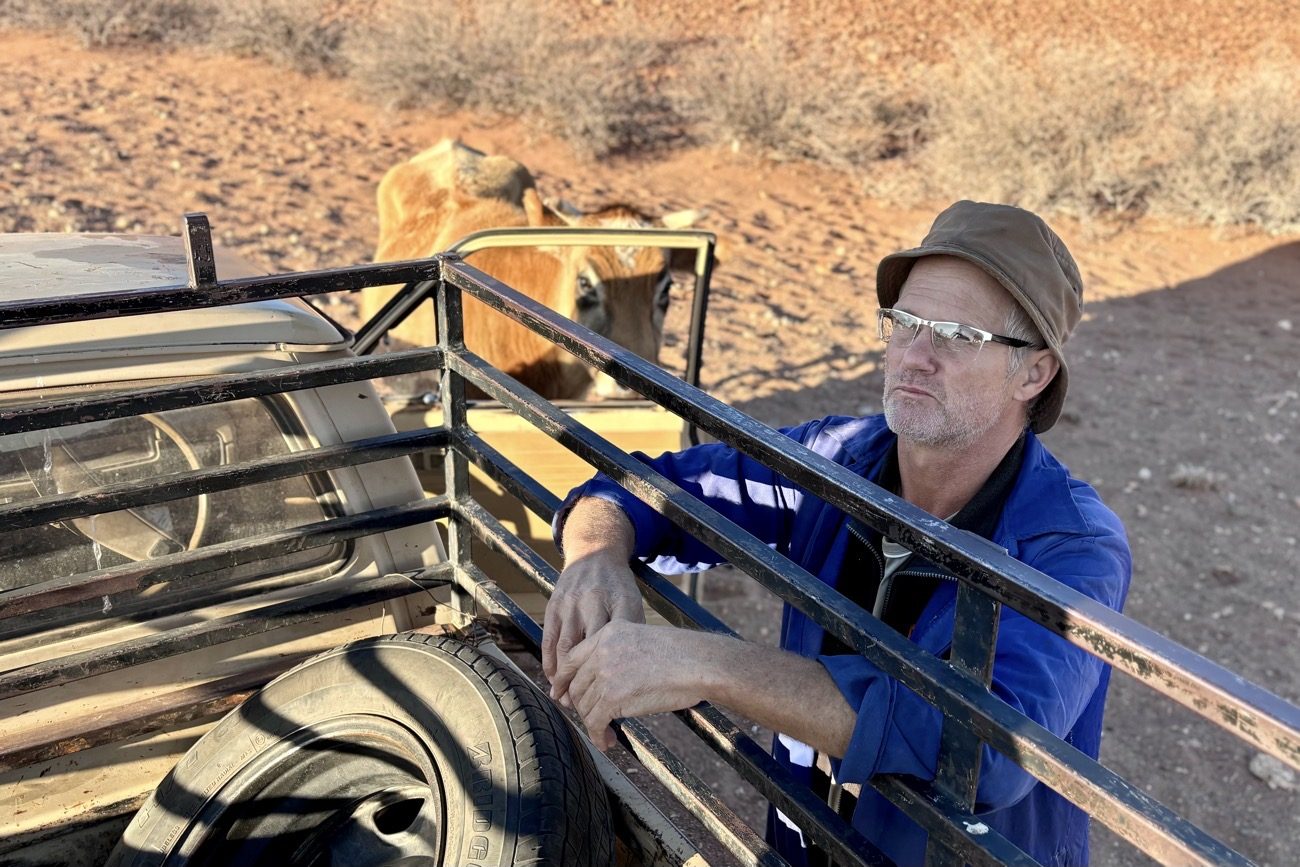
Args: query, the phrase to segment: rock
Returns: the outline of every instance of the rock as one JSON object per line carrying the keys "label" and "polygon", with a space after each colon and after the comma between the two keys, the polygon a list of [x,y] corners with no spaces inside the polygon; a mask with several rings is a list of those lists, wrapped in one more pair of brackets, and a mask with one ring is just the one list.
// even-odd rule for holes
{"label": "rock", "polygon": [[1294,769],[1272,756],[1258,752],[1251,759],[1249,763],[1249,771],[1255,776],[1263,781],[1272,789],[1282,789],[1288,791],[1300,791],[1300,777]]}

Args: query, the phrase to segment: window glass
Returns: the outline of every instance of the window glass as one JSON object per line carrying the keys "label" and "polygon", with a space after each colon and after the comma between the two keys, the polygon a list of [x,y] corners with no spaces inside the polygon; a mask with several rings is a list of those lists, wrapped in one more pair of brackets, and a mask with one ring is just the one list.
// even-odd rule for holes
{"label": "window glass", "polygon": [[[224,466],[293,451],[298,439],[286,415],[272,402],[250,399],[0,437],[0,505],[191,470]],[[310,477],[299,476],[0,534],[0,591],[236,540],[324,519],[327,510]],[[234,570],[208,573],[181,587],[155,586],[144,591],[156,605],[170,595],[174,601],[238,582],[301,571],[339,558],[342,547],[323,547],[269,559]]]}

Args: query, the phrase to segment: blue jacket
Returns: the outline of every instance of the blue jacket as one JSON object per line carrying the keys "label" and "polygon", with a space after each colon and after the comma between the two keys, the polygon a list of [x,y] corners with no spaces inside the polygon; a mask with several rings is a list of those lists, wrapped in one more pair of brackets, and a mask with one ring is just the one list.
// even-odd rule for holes
{"label": "blue jacket", "polygon": [[[1028,432],[1022,464],[992,539],[1010,555],[1116,610],[1121,610],[1131,577],[1131,557],[1123,526],[1089,485],[1076,479]],[[722,444],[709,444],[655,458],[638,457],[831,586],[836,584],[849,539],[844,514],[764,466]],[[934,778],[943,717],[933,706],[859,656],[820,656],[824,631],[797,610],[786,605],[782,626],[782,648],[820,660],[858,715],[850,747],[835,771],[841,783],[864,783],[878,772]],[[1091,757],[1097,758],[1109,668],[1099,660],[1004,605],[1002,612],[991,688],[995,695]],[[1045,865],[1086,865],[1088,858],[1088,816],[999,753],[985,746],[975,807],[982,820]],[[570,505],[584,495],[608,499],[624,509],[635,530],[635,555],[666,574],[706,569],[722,558],[602,475],[571,492],[555,523],[559,529]],[[782,431],[811,450],[875,480],[895,439],[881,415],[864,418],[828,417]],[[926,834],[889,802],[865,785],[851,823],[902,867],[923,864]],[[918,619],[910,640],[937,656],[949,649],[954,621],[956,582],[942,582]],[[795,865],[805,862],[800,834],[784,823],[769,821],[769,835],[778,850]],[[773,751],[798,775],[807,776],[780,738]]]}

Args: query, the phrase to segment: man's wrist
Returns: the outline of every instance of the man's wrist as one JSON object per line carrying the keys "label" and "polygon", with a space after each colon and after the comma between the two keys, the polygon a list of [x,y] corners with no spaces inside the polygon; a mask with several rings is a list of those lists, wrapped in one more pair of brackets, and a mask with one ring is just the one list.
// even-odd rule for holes
{"label": "man's wrist", "polygon": [[613,570],[627,568],[630,558],[616,546],[593,544],[585,547],[581,545],[577,546],[577,552],[565,558],[565,564],[566,569],[582,562],[585,566],[602,570]]}
{"label": "man's wrist", "polygon": [[700,693],[707,701],[728,706],[733,700],[731,690],[736,684],[735,674],[741,662],[739,654],[746,643],[728,636],[698,631],[691,633],[690,665],[680,667],[688,671]]}
{"label": "man's wrist", "polygon": [[617,505],[598,497],[584,497],[573,506],[565,523],[561,537],[561,548],[564,554],[566,566],[580,561],[599,557],[608,559],[595,561],[612,565],[616,563],[626,564],[632,556],[634,545],[634,530],[629,518]]}

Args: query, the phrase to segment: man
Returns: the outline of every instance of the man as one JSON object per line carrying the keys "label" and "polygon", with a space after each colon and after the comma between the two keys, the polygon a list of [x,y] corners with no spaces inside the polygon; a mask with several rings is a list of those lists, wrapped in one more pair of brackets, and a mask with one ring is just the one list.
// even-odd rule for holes
{"label": "man", "polygon": [[[1089,485],[1072,478],[1037,439],[1059,416],[1068,385],[1063,345],[1082,314],[1082,285],[1076,265],[1061,240],[1035,214],[1006,206],[961,201],[941,213],[919,248],[887,256],[876,271],[880,335],[885,341],[884,417],[820,419],[784,433],[953,525],[990,539],[1016,558],[1118,610],[1123,605],[1132,561],[1122,525]],[[647,626],[628,561],[635,556],[668,573],[709,567],[721,558],[607,479],[599,476],[569,495],[555,522],[567,563],[546,612],[543,662],[555,698],[577,709],[598,745],[612,744],[611,720],[715,702],[780,732],[773,752],[816,789],[844,788],[852,791],[878,772],[933,778],[943,720],[938,711],[787,605],[779,650],[693,631]],[[957,583],[951,576],[726,446],[709,444],[648,461],[653,467],[937,656],[947,652],[952,636]],[[1109,668],[1006,606],[999,627],[992,687],[996,695],[1090,756],[1097,757]],[[1087,817],[1008,759],[985,748],[975,809],[984,822],[1046,865],[1083,865],[1088,860]],[[923,864],[927,835],[867,785],[857,799],[842,796],[854,825],[902,867]],[[793,864],[826,863],[784,816],[769,817],[769,840]]]}

